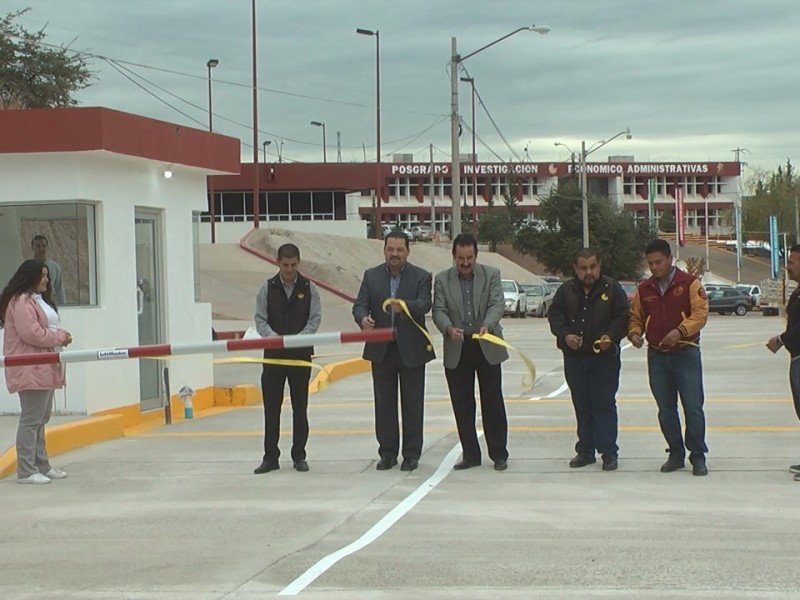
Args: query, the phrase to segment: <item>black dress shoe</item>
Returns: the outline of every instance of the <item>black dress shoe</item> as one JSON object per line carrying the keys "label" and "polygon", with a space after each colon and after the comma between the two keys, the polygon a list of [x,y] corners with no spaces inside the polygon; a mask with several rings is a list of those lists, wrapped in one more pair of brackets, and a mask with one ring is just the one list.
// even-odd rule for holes
{"label": "black dress shoe", "polygon": [[254,471],[255,474],[263,474],[271,471],[278,470],[280,467],[278,461],[270,461],[264,460]]}
{"label": "black dress shoe", "polygon": [[418,468],[418,459],[414,458],[407,458],[402,461],[401,467],[401,471],[412,471]]}
{"label": "black dress shoe", "polygon": [[683,458],[681,458],[670,456],[666,462],[659,468],[662,473],[672,472],[676,471],[685,467],[685,462]]}
{"label": "black dress shoe", "polygon": [[708,470],[706,465],[705,456],[699,456],[701,457],[691,458],[690,461],[693,467],[692,474],[695,476],[704,476],[708,475]]}
{"label": "black dress shoe", "polygon": [[570,460],[569,465],[572,468],[578,468],[586,466],[590,464],[594,464],[596,461],[594,454],[578,453],[574,458]]}
{"label": "black dress shoe", "polygon": [[376,466],[376,470],[388,470],[397,465],[398,462],[396,458],[385,457],[380,459]]}
{"label": "black dress shoe", "polygon": [[296,460],[293,464],[296,471],[301,472],[305,472],[309,471],[309,466],[306,460]]}
{"label": "black dress shoe", "polygon": [[498,459],[494,461],[494,470],[498,471],[502,471],[507,470],[508,466],[507,460],[503,459]]}
{"label": "black dress shoe", "polygon": [[461,470],[468,469],[474,467],[481,466],[481,460],[475,460],[463,459],[455,464],[453,468],[455,470]]}
{"label": "black dress shoe", "polygon": [[602,470],[607,471],[613,471],[618,469],[618,457],[615,455],[604,455],[602,459],[603,463],[602,466]]}

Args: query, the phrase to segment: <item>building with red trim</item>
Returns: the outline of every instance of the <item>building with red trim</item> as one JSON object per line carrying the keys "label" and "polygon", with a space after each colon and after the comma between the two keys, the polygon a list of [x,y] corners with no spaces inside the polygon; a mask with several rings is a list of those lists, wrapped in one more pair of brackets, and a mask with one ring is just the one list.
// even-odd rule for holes
{"label": "building with red trim", "polygon": [[[649,183],[653,181],[655,218],[674,212],[678,190],[683,192],[685,227],[686,234],[705,234],[707,213],[709,234],[713,236],[729,235],[734,228],[730,215],[735,202],[740,198],[740,164],[736,162],[637,162],[631,157],[610,157],[608,162],[591,162],[586,165],[589,194],[607,195],[635,214],[637,219],[648,219]],[[375,165],[367,163],[269,163],[259,165],[259,211],[261,221],[291,227],[299,221],[326,221],[364,220],[376,214]],[[437,230],[443,233],[449,229],[451,208],[449,163],[392,162],[381,165],[382,183],[379,193],[381,221],[406,226],[434,223]],[[561,179],[579,175],[580,165],[566,162],[499,163],[461,163],[461,185],[462,211],[479,216],[493,203],[500,204],[510,176],[515,179],[517,200],[522,211],[534,219],[539,203]],[[253,164],[242,164],[240,175],[210,177],[214,193],[214,227],[238,222],[242,232],[253,223]],[[201,221],[211,222],[211,210],[201,214]]]}

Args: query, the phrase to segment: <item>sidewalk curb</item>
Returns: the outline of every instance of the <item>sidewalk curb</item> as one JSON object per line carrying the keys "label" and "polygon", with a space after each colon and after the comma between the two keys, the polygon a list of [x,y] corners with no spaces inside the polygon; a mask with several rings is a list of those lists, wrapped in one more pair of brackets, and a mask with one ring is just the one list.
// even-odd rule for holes
{"label": "sidewalk curb", "polygon": [[[165,426],[164,410],[158,410],[141,413],[136,405],[122,407],[91,415],[84,419],[46,428],[46,441],[49,457],[55,456],[93,444],[135,435],[154,430]],[[213,387],[199,390],[193,400],[195,419],[201,419],[246,406],[258,405],[262,402],[261,391],[255,385],[238,385],[231,388]],[[317,374],[309,385],[309,393],[314,394],[329,383],[370,370],[370,363],[362,358],[356,358],[333,363],[325,367],[326,371]],[[16,450],[13,446],[0,455],[0,480],[16,472]],[[173,422],[183,421],[184,408],[179,396],[175,395],[170,399]]]}

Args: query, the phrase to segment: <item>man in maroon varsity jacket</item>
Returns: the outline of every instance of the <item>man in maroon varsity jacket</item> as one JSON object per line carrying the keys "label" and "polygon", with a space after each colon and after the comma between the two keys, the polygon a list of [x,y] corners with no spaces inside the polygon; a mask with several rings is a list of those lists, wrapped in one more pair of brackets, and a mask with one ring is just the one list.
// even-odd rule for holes
{"label": "man in maroon varsity jacket", "polygon": [[[652,276],[639,285],[630,308],[628,338],[636,348],[641,348],[646,337],[648,345],[648,370],[650,387],[657,404],[659,424],[668,445],[669,458],[661,467],[661,472],[671,472],[684,468],[686,449],[689,450],[694,476],[708,475],[705,456],[708,450],[705,441],[704,396],[700,347],[700,331],[706,324],[708,313],[708,300],[700,280],[674,266],[669,242],[657,238],[646,245],[645,254]],[[683,407],[686,423],[684,444],[677,402],[679,396]]]}

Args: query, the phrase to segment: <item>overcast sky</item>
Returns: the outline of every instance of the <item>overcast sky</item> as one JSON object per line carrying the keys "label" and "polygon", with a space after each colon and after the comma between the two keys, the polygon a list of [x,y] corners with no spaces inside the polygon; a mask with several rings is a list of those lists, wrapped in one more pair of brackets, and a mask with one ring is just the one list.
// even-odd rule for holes
{"label": "overcast sky", "polygon": [[[451,37],[457,37],[459,53],[464,56],[523,25],[548,25],[552,30],[546,36],[523,31],[462,63],[499,129],[517,155],[544,162],[567,159],[570,153],[553,145],[559,141],[575,149],[608,138],[630,126],[634,139],[619,138],[591,156],[603,162],[609,154],[633,155],[639,161],[734,161],[733,148],[746,148],[741,160],[770,169],[796,156],[800,138],[798,44],[800,9],[797,0],[308,0],[257,0],[259,115],[260,141],[271,140],[269,160],[277,160],[277,147],[283,139],[283,160],[322,162],[322,131],[309,121],[326,122],[328,162],[337,161],[336,132],[341,132],[342,162],[361,161],[375,159],[375,38],[355,34],[356,27],[381,30],[382,154],[413,153],[416,161],[428,161],[428,144],[434,144],[436,161],[449,161],[449,66]],[[47,24],[48,41],[118,60],[130,76],[187,117],[138,87],[101,58],[89,60],[99,79],[79,96],[81,104],[107,107],[204,129],[208,125],[207,59],[220,60],[213,72],[214,130],[242,139],[242,156],[249,160],[252,151],[251,2],[244,0],[58,0],[0,0],[1,13],[33,6],[19,22],[31,32]],[[479,160],[516,160],[479,105],[476,116]],[[471,121],[470,86],[462,82],[460,109],[467,126]],[[471,133],[463,129],[460,152],[471,151]]]}

